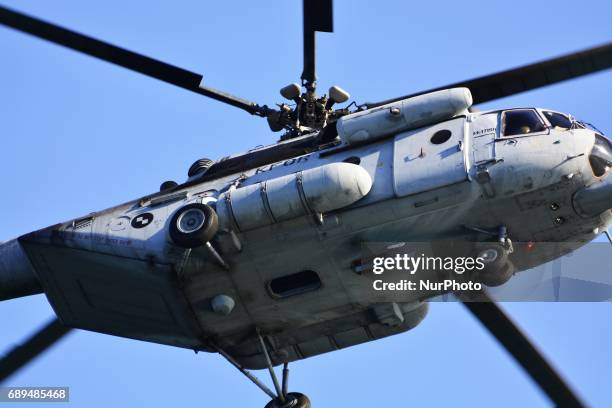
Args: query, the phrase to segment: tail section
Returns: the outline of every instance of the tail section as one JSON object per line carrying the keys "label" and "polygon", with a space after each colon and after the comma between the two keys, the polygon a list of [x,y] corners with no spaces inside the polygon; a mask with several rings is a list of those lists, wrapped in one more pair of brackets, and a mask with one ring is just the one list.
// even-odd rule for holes
{"label": "tail section", "polygon": [[18,240],[14,239],[0,244],[0,301],[42,293],[42,288],[31,264]]}

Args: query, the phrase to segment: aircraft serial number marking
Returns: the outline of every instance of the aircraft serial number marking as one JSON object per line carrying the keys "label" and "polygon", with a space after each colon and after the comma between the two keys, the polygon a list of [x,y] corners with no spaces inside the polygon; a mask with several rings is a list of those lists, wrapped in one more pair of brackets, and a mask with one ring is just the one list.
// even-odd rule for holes
{"label": "aircraft serial number marking", "polygon": [[473,136],[479,136],[490,133],[496,133],[496,127],[491,127],[493,128],[488,128],[476,130],[473,131]]}

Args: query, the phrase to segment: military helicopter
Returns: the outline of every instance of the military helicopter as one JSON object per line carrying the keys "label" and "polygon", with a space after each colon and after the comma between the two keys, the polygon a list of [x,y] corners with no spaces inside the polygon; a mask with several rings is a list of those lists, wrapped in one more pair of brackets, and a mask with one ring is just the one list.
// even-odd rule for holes
{"label": "military helicopter", "polygon": [[[439,237],[465,237],[488,244],[483,249],[492,263],[484,282],[493,286],[507,281],[513,274],[552,259],[556,254],[534,251],[527,258],[512,242],[563,242],[575,250],[610,225],[612,148],[606,137],[570,116],[550,109],[524,108],[477,112],[472,105],[612,67],[612,44],[508,71],[381,102],[333,109],[349,99],[348,93],[336,86],[320,97],[316,92],[314,45],[316,31],[333,31],[331,1],[305,0],[304,5],[304,66],[301,85],[289,84],[280,93],[288,101],[273,109],[203,86],[202,76],[143,56],[5,8],[0,8],[0,23],[229,104],[266,119],[272,131],[283,132],[278,143],[214,161],[206,158],[191,165],[185,183],[165,182],[159,191],[140,199],[36,231],[4,244],[0,250],[0,299],[8,299],[44,292],[59,318],[0,362],[0,378],[5,378],[73,327],[196,350],[220,353],[272,398],[269,406],[309,406],[306,395],[288,392],[288,362],[408,331],[424,319],[428,304],[419,296],[400,302],[381,302],[369,291],[369,283],[358,262],[363,241],[433,240]],[[578,399],[494,302],[466,302],[466,306],[501,341],[558,405],[580,405]],[[247,370],[268,368],[275,386],[272,391]],[[273,366],[284,364],[282,383],[277,380]],[[286,246],[281,252],[272,241]]]}

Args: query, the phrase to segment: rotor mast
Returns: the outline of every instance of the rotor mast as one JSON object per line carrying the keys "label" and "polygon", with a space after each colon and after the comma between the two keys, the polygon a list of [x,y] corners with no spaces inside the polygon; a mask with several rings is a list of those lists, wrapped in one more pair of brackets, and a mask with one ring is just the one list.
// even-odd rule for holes
{"label": "rotor mast", "polygon": [[301,86],[297,84],[291,84],[285,87],[281,91],[282,96],[297,103],[293,109],[286,105],[281,105],[281,114],[277,123],[277,128],[281,127],[289,131],[281,137],[281,140],[292,138],[304,132],[316,131],[323,128],[327,123],[334,102],[325,95],[319,98],[316,93],[316,32],[333,32],[333,12],[331,0],[303,0],[303,70],[301,76]]}
{"label": "rotor mast", "polygon": [[316,41],[316,31],[333,33],[333,9],[331,0],[303,0],[303,47],[304,65],[301,77],[302,85],[309,94],[315,94],[316,88]]}

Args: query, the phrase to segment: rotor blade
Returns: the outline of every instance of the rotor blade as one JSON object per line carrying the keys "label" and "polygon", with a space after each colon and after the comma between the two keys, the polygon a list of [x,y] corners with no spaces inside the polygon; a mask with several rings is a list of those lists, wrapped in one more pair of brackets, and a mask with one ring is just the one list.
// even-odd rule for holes
{"label": "rotor blade", "polygon": [[394,102],[411,97],[439,90],[460,87],[466,87],[470,89],[475,104],[481,103],[512,95],[585,75],[607,69],[612,67],[612,42],[604,45],[576,52],[563,56],[505,71],[421,92],[374,103],[367,103],[366,107],[370,108]]}
{"label": "rotor blade", "polygon": [[464,300],[463,303],[469,310],[509,352],[548,396],[554,402],[555,406],[564,407],[580,407],[585,406],[573,392],[568,385],[560,376],[526,336],[511,319],[495,302],[485,291],[479,293],[478,301],[472,301]]}
{"label": "rotor blade", "polygon": [[301,78],[306,86],[310,85],[314,86],[316,80],[315,65],[315,31],[326,32],[333,32],[333,11],[332,0],[303,0],[303,24],[304,46],[303,50],[304,60],[304,66]]}
{"label": "rotor blade", "polygon": [[17,346],[0,359],[0,383],[1,383],[32,360],[42,353],[69,332],[71,329],[63,325],[58,319],[54,318],[39,331],[21,345]]}
{"label": "rotor blade", "polygon": [[21,13],[4,7],[0,6],[0,23],[9,27],[98,58],[138,72],[191,91],[231,105],[242,109],[252,114],[264,116],[268,113],[268,108],[260,106],[254,103],[208,87],[201,86],[203,76],[116,46]]}

